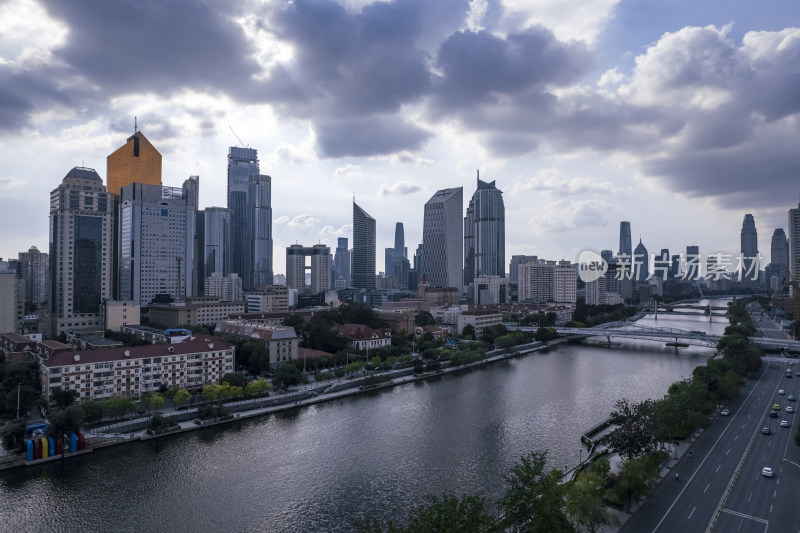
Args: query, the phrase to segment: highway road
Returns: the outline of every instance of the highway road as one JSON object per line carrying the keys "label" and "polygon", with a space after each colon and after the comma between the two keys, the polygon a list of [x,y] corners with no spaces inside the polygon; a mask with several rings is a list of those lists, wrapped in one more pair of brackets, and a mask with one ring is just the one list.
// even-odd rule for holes
{"label": "highway road", "polygon": [[[709,429],[702,433],[690,449],[692,455],[684,454],[667,479],[663,480],[640,510],[626,523],[622,532],[704,532],[709,530],[727,532],[800,532],[800,448],[794,444],[793,437],[800,422],[799,415],[784,412],[787,404],[797,409],[798,401],[787,401],[788,395],[800,396],[800,376],[786,378],[786,369],[800,370],[800,362],[794,365],[792,359],[768,357],[759,372],[749,378],[739,396],[727,405],[731,416],[717,416]],[[765,335],[778,338],[783,335],[774,323],[770,324],[764,319],[763,326],[755,320],[756,325]],[[774,403],[781,405],[779,418],[769,418],[769,412]],[[776,472],[773,478],[762,476],[763,466],[770,466]],[[781,418],[790,422],[790,428],[779,427]],[[761,434],[764,426],[770,427],[771,435]],[[680,474],[679,482],[672,479],[675,472]],[[784,395],[777,394],[780,389],[785,391]]]}

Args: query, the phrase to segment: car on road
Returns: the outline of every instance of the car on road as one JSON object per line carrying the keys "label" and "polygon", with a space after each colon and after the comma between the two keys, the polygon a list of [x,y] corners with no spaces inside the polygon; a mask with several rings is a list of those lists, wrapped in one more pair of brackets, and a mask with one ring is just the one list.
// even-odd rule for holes
{"label": "car on road", "polygon": [[778,411],[782,408],[781,407],[780,405],[776,403],[777,404],[773,404],[772,409],[776,411]]}
{"label": "car on road", "polygon": [[769,467],[764,467],[762,470],[762,475],[766,477],[773,477],[773,470]]}
{"label": "car on road", "polygon": [[795,401],[795,396],[793,395],[789,395],[787,398],[788,401]]}
{"label": "car on road", "polygon": [[787,406],[785,410],[786,413],[792,413],[793,411],[793,407],[791,406]]}
{"label": "car on road", "polygon": [[722,416],[728,416],[730,413],[728,409],[726,408],[720,412],[721,417]]}
{"label": "car on road", "polygon": [[763,427],[762,430],[762,434],[768,435],[771,434],[771,429],[768,427]]}
{"label": "car on road", "polygon": [[772,418],[777,418],[778,412],[774,410],[772,410],[769,415]]}
{"label": "car on road", "polygon": [[778,391],[778,395],[784,395],[785,393],[784,389],[779,389]]}
{"label": "car on road", "polygon": [[789,427],[789,423],[788,420],[782,420],[780,424],[781,427]]}

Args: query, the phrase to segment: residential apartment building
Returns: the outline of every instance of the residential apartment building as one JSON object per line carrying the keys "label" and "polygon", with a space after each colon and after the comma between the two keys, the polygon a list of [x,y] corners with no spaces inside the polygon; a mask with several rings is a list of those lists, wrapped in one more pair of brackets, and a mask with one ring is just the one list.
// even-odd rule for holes
{"label": "residential apartment building", "polygon": [[162,386],[197,390],[208,384],[217,383],[227,373],[234,371],[234,347],[220,338],[209,336],[195,336],[177,344],[156,344],[147,346],[97,349],[93,350],[61,350],[57,353],[40,359],[42,394],[48,399],[54,390],[74,390],[77,394],[76,403],[99,400],[117,396],[138,399],[144,395],[158,391]]}
{"label": "residential apartment building", "polygon": [[244,294],[242,286],[242,280],[235,272],[225,276],[218,272],[214,272],[210,277],[205,278],[204,287],[206,297],[214,297],[227,302],[240,302],[244,300]]}

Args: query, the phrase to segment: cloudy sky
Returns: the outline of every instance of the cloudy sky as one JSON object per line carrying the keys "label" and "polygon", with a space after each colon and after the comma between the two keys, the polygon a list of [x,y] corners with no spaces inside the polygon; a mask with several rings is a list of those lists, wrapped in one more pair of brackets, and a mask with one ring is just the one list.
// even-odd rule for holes
{"label": "cloudy sky", "polygon": [[178,186],[190,175],[200,175],[200,206],[225,206],[227,148],[241,141],[259,151],[262,173],[272,175],[276,273],[284,272],[284,248],[292,243],[336,245],[337,236],[352,238],[352,197],[377,220],[378,270],[383,270],[383,247],[392,246],[395,222],[402,221],[410,254],[421,240],[423,205],[437,189],[464,186],[465,207],[476,186],[476,172],[505,192],[507,254],[534,254],[551,259],[575,259],[581,247],[617,249],[619,220],[630,220],[635,243],[640,237],[651,252],[666,247],[676,251],[697,243],[702,251],[739,249],[739,232],[745,212],[755,214],[761,253],[768,259],[772,229],[786,226],[788,208],[797,206],[800,193],[800,4],[795,0],[582,0],[574,3],[557,0],[392,0],[200,1],[196,0],[0,0],[0,258],[14,257],[32,245],[47,250],[49,193],[74,165],[94,168],[106,179],[106,157],[133,133],[133,120],[164,156],[164,184]]}

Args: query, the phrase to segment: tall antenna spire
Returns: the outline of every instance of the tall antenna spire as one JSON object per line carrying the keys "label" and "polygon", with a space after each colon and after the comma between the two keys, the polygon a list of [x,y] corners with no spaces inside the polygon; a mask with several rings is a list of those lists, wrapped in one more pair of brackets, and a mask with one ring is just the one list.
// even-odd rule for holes
{"label": "tall antenna spire", "polygon": [[138,131],[137,117],[135,114],[134,121],[134,133],[137,133]]}

